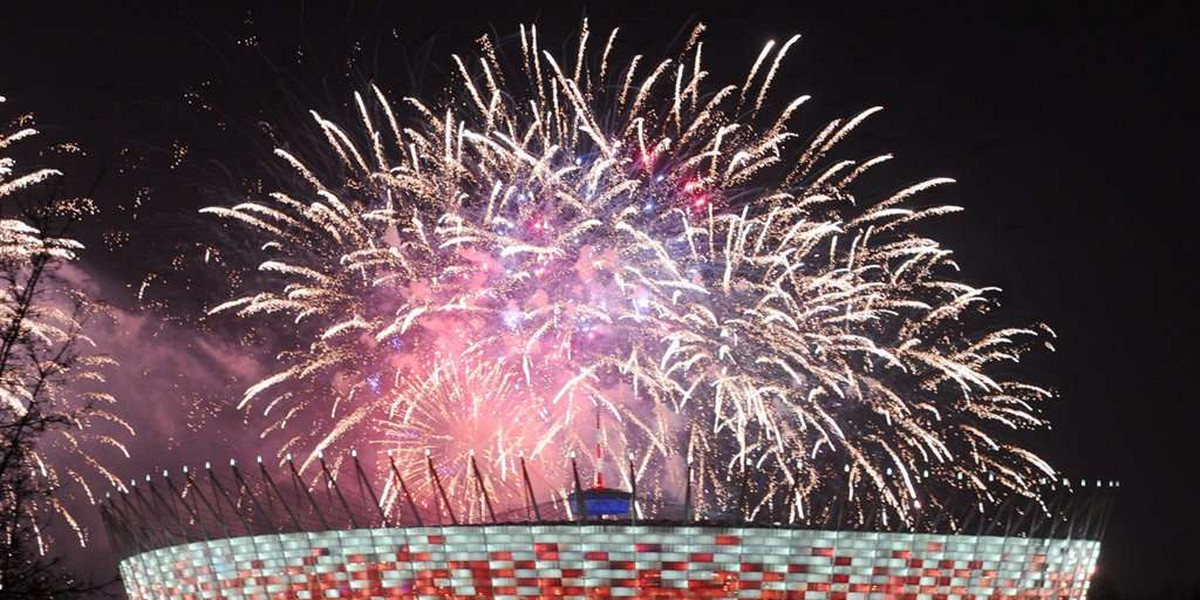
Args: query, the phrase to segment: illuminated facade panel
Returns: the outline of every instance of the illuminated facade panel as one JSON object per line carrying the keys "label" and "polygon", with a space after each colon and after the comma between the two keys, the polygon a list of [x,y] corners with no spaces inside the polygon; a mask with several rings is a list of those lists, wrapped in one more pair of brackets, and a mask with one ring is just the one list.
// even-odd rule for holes
{"label": "illuminated facade panel", "polygon": [[516,598],[745,598],[825,600],[941,600],[997,598],[1084,598],[1100,546],[1098,541],[938,534],[805,530],[783,528],[574,524],[508,524],[494,525],[388,528],[258,535],[183,544],[133,555],[121,563],[122,577],[131,600],[289,599]]}

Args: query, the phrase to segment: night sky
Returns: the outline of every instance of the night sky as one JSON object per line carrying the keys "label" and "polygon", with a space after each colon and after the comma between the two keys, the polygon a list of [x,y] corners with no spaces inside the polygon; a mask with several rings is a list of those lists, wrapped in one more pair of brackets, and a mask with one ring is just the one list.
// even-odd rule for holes
{"label": "night sky", "polygon": [[[351,10],[314,3],[251,3],[235,9],[198,2],[42,4],[0,7],[0,92],[6,121],[19,112],[36,111],[41,129],[57,138],[79,141],[90,153],[69,172],[76,186],[101,181],[95,195],[104,212],[93,228],[76,233],[88,243],[87,263],[108,301],[133,314],[148,303],[133,296],[148,273],[159,271],[207,226],[195,210],[212,202],[270,158],[257,120],[286,123],[311,106],[337,117],[346,114],[354,85],[374,80],[395,94],[425,93],[448,72],[450,52],[470,52],[473,40],[484,32],[514,33],[519,22],[537,21],[543,39],[566,46],[584,15],[598,32],[620,25],[622,47],[663,54],[698,19],[708,25],[705,59],[722,80],[741,76],[767,40],[802,34],[774,85],[778,96],[813,95],[794,125],[812,131],[828,120],[878,104],[887,109],[863,127],[850,148],[897,154],[883,178],[896,187],[932,176],[953,176],[959,183],[935,196],[968,209],[934,224],[934,236],[956,251],[967,281],[1003,287],[1003,312],[1011,322],[1044,321],[1056,329],[1058,353],[1031,360],[1032,379],[1056,389],[1053,431],[1030,442],[1067,474],[1125,482],[1105,543],[1097,587],[1151,593],[1200,581],[1196,431],[1200,408],[1190,390],[1195,367],[1195,201],[1194,99],[1181,91],[1195,75],[1188,56],[1197,20],[1183,8],[1141,5],[1118,9],[1056,2],[1053,7],[975,3],[975,8],[837,2],[761,4],[741,2],[701,9],[697,3],[643,2],[627,3],[493,3],[476,6],[450,1],[413,9],[410,2],[359,2]],[[160,295],[185,312],[218,300],[193,281]],[[118,469],[136,475],[153,461],[137,456],[132,465]],[[106,243],[105,232],[130,234],[125,244]],[[155,399],[124,398],[132,406]]]}

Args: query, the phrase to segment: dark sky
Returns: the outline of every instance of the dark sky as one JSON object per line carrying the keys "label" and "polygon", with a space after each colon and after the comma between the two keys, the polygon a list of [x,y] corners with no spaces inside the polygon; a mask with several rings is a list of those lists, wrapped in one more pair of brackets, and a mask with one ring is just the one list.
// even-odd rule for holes
{"label": "dark sky", "polygon": [[[971,3],[973,7],[839,2],[728,3],[723,6],[644,1],[629,3],[493,3],[477,6],[449,1],[414,10],[410,2],[356,3],[349,10],[315,3],[251,3],[232,10],[206,2],[97,2],[91,5],[36,3],[0,8],[0,93],[10,98],[4,114],[35,110],[45,131],[82,142],[91,154],[80,172],[106,172],[96,197],[106,209],[101,228],[80,235],[99,241],[100,229],[127,229],[133,236],[126,247],[89,253],[90,266],[105,277],[112,302],[133,308],[131,289],[156,268],[179,232],[192,228],[195,210],[218,183],[199,180],[209,176],[233,180],[266,154],[250,141],[255,115],[279,116],[310,105],[344,106],[352,90],[341,83],[347,57],[354,57],[356,74],[403,94],[445,73],[450,52],[468,52],[473,39],[485,31],[514,32],[519,22],[537,21],[545,39],[565,42],[586,13],[597,32],[621,26],[623,47],[661,53],[696,18],[710,25],[705,55],[711,69],[731,79],[743,73],[765,41],[803,33],[775,87],[783,95],[813,94],[798,129],[880,103],[888,109],[862,129],[855,146],[898,155],[886,174],[897,186],[930,176],[950,175],[960,182],[943,197],[968,209],[938,224],[935,236],[957,251],[967,280],[1004,287],[1004,311],[1014,322],[1042,319],[1056,329],[1058,353],[1032,362],[1035,379],[1058,390],[1054,431],[1034,443],[1068,473],[1123,480],[1123,491],[1106,540],[1100,574],[1127,590],[1160,590],[1162,582],[1188,583],[1200,579],[1195,435],[1200,409],[1188,390],[1195,359],[1195,192],[1194,99],[1181,91],[1194,77],[1196,18],[1181,7],[1132,3],[1125,9],[1068,3],[1037,4]],[[198,117],[185,92],[198,89],[221,100],[215,116]],[[140,176],[156,193],[135,222],[131,202]],[[173,143],[188,147],[187,168],[169,169]],[[299,47],[307,53],[302,66],[289,66],[288,57]],[[230,129],[213,136],[211,123],[224,115]],[[131,162],[144,166],[135,177],[127,169]]]}

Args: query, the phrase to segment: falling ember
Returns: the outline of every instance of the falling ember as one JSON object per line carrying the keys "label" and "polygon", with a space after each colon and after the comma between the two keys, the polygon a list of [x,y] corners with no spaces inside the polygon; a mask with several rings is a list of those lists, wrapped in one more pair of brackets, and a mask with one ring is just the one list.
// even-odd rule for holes
{"label": "falling ember", "polygon": [[803,96],[772,115],[769,88],[793,42],[765,47],[742,84],[716,86],[701,64],[701,26],[678,55],[647,67],[640,55],[622,63],[610,45],[598,53],[580,45],[567,61],[541,50],[534,28],[521,28],[519,63],[501,63],[489,37],[472,60],[456,58],[455,95],[438,105],[411,97],[395,104],[378,89],[354,97],[361,125],[347,130],[314,113],[328,155],[340,168],[319,170],[288,150],[275,151],[297,173],[292,185],[261,200],[203,211],[247,225],[264,239],[261,269],[277,281],[211,310],[271,319],[297,336],[277,372],[249,388],[240,404],[266,418],[266,433],[283,435],[285,451],[340,453],[368,443],[396,452],[409,475],[424,469],[426,448],[459,466],[472,455],[500,479],[519,455],[588,455],[589,414],[604,414],[607,453],[634,456],[637,472],[663,475],[686,460],[703,505],[750,484],[766,498],[789,496],[806,513],[817,499],[835,495],[906,518],[921,506],[936,506],[939,489],[966,488],[986,501],[1002,490],[1030,496],[1038,479],[1055,473],[1042,459],[1010,441],[1021,430],[1045,427],[1039,409],[1049,392],[1000,373],[997,364],[1017,361],[1031,342],[1052,334],[1043,326],[980,331],[996,290],[963,284],[949,250],[918,232],[921,221],[960,209],[915,204],[914,195],[952,181],[937,177],[875,199],[855,195],[855,180],[891,157],[830,161],[832,149],[878,108],[832,122],[812,136],[787,127]]}

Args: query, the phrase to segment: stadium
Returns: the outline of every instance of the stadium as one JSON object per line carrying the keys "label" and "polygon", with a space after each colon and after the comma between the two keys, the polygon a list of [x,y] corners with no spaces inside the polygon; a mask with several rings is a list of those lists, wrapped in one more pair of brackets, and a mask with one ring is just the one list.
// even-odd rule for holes
{"label": "stadium", "polygon": [[749,511],[755,493],[748,484],[729,507],[697,509],[688,484],[679,503],[657,500],[650,490],[605,488],[600,478],[585,489],[573,458],[573,478],[562,489],[538,494],[522,460],[523,506],[496,511],[487,478],[472,458],[462,468],[475,483],[476,494],[464,500],[447,495],[432,456],[428,460],[428,498],[414,494],[392,464],[387,483],[396,502],[382,502],[373,469],[354,456],[331,467],[322,459],[317,481],[304,480],[289,459],[281,469],[206,466],[203,471],[148,477],[101,503],[101,513],[121,557],[120,573],[131,600],[382,598],[693,598],[858,599],[1085,598],[1111,504],[1111,481],[1049,486],[1040,499],[1012,498],[983,512],[977,502],[948,503],[905,524],[881,514],[874,519],[836,500],[819,514],[800,517],[785,503],[765,503],[763,510]]}

